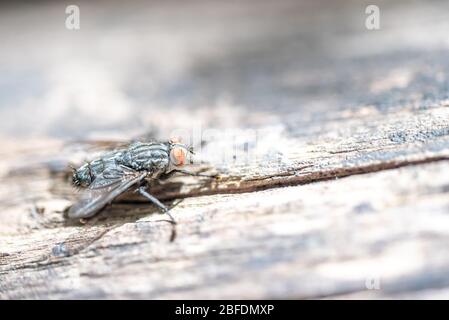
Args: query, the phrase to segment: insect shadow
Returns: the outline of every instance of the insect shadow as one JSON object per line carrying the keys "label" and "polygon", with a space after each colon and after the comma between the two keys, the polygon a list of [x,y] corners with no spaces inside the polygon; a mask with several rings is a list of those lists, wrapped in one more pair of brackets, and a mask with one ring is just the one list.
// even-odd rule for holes
{"label": "insect shadow", "polygon": [[[160,219],[156,220],[158,222],[171,222],[164,213],[159,210],[155,205],[134,191],[130,190],[117,198],[112,202],[101,209],[97,215],[87,219],[70,218],[68,214],[71,206],[67,207],[63,212],[64,222],[64,226],[99,225],[120,225],[131,222],[134,222],[140,219],[154,214],[160,216]],[[184,184],[181,182],[171,182],[166,186],[163,187],[167,190],[174,193],[178,193]],[[181,199],[169,199],[163,200],[164,205],[168,207],[171,210],[183,201],[182,197]],[[150,188],[156,187],[156,188],[160,187],[160,183],[156,181],[152,183]]]}

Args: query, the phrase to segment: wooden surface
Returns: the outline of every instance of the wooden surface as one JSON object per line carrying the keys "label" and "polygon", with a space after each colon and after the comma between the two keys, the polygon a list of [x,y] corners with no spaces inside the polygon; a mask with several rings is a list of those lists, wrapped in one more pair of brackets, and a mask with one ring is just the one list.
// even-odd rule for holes
{"label": "wooden surface", "polygon": [[[165,59],[182,59],[189,68],[181,67],[171,74],[158,74],[151,64],[159,61],[155,56],[141,57],[147,68],[157,73],[153,81],[163,93],[150,95],[141,68],[131,80],[113,68],[111,80],[123,79],[123,92],[132,87],[134,99],[119,129],[114,118],[97,125],[81,121],[90,114],[76,113],[78,121],[68,107],[52,114],[52,95],[37,101],[45,111],[41,128],[18,111],[9,111],[14,119],[24,120],[17,130],[30,130],[30,135],[14,134],[4,129],[0,157],[0,299],[119,298],[158,299],[169,298],[449,298],[449,251],[449,117],[447,49],[440,38],[445,26],[444,3],[436,2],[440,9],[435,12],[422,3],[384,7],[383,29],[373,33],[363,28],[364,6],[348,0],[340,11],[329,5],[312,5],[286,1],[279,5],[267,2],[252,11],[250,4],[223,7],[221,13],[205,11],[199,23],[181,34],[168,28],[164,19],[150,22],[167,28],[166,38],[183,41],[202,30],[211,30],[192,44],[191,52],[186,49]],[[155,209],[131,193],[104,210],[97,219],[85,225],[65,219],[63,212],[78,197],[69,182],[67,166],[93,156],[99,147],[97,136],[126,141],[142,134],[163,139],[176,130],[189,140],[200,130],[204,141],[190,169],[221,173],[221,180],[177,176],[150,189],[170,206],[178,223],[176,240],[170,243],[171,225]],[[186,12],[160,5],[160,17],[180,17],[179,26],[188,25],[195,14],[195,6]],[[248,32],[238,36],[219,27],[230,17]],[[418,27],[406,19],[397,25],[395,17],[402,14],[422,23]],[[205,50],[212,39],[219,42],[222,51]],[[121,23],[139,30],[143,23],[125,19]],[[149,45],[138,41],[130,43],[133,53]],[[86,45],[93,33],[85,31],[78,44]],[[46,89],[50,94],[60,88],[51,82]],[[151,9],[140,11],[142,16],[156,14]],[[133,122],[133,114],[141,115],[141,123]],[[92,47],[93,52],[102,53],[101,45]],[[67,125],[56,120],[64,115]],[[104,47],[114,42],[106,37]],[[80,137],[89,142],[74,142]],[[419,32],[430,34],[422,39]],[[138,104],[143,95],[147,102]],[[105,111],[98,105],[98,115]],[[107,30],[99,24],[97,31]],[[416,49],[425,44],[426,50]]]}

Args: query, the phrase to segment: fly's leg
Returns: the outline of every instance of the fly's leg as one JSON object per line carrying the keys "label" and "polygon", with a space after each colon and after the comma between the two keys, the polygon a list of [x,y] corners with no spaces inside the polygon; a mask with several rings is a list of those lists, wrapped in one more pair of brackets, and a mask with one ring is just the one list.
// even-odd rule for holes
{"label": "fly's leg", "polygon": [[170,238],[170,242],[173,242],[176,237],[176,222],[172,215],[170,214],[169,209],[156,198],[150,194],[146,191],[144,186],[140,186],[136,191],[137,191],[151,202],[161,209],[164,213],[168,215],[170,219],[170,222],[173,226],[172,231]]}
{"label": "fly's leg", "polygon": [[177,206],[182,202],[183,202],[184,199],[178,199],[178,201],[176,203],[172,204],[169,210],[170,210]]}
{"label": "fly's leg", "polygon": [[171,221],[170,222],[175,225],[177,223],[176,222],[172,215],[170,214],[169,209],[156,198],[147,192],[145,187],[139,187],[137,190],[140,194],[146,198],[151,202],[154,204],[166,214],[168,215]]}

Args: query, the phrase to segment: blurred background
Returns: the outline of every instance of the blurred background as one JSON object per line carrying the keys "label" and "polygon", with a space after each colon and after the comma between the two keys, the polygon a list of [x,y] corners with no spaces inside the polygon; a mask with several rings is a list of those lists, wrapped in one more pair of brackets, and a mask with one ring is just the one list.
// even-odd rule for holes
{"label": "blurred background", "polygon": [[[448,86],[447,71],[449,67],[446,57],[449,47],[449,1],[355,1],[255,0],[235,1],[195,0],[189,1],[23,1],[0,4],[0,135],[3,139],[47,136],[61,138],[131,136],[157,129],[161,136],[175,128],[188,128],[195,125],[218,128],[268,125],[277,121],[267,110],[275,109],[285,114],[294,111],[297,125],[315,120],[325,121],[332,110],[358,108],[363,104],[385,109],[399,105],[413,106],[418,100],[421,107],[447,98]],[[380,30],[368,30],[365,25],[367,17],[365,10],[370,3],[380,7]],[[80,12],[80,30],[71,30],[66,27],[68,5],[78,5]]]}

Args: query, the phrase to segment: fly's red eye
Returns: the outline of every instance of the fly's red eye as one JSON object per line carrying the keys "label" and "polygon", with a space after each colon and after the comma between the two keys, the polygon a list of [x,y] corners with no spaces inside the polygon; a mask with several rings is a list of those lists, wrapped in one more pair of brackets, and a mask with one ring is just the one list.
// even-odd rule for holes
{"label": "fly's red eye", "polygon": [[174,165],[179,166],[181,166],[185,164],[186,158],[186,153],[184,149],[180,147],[176,147],[171,150],[171,159]]}

